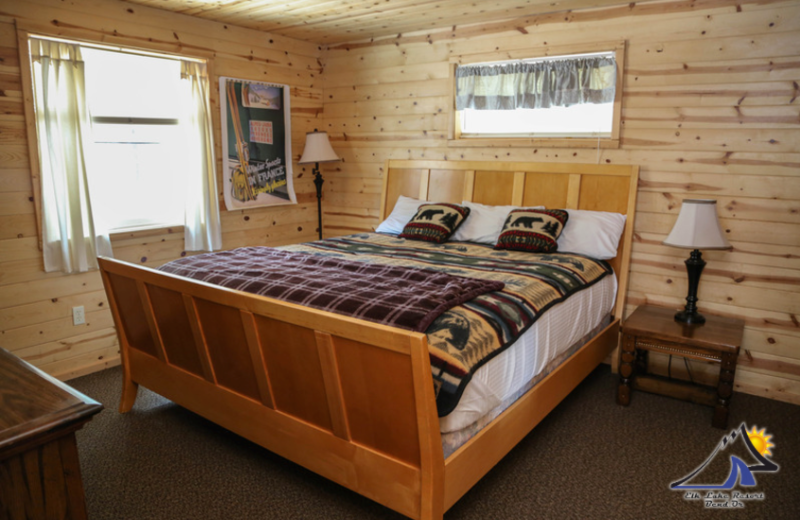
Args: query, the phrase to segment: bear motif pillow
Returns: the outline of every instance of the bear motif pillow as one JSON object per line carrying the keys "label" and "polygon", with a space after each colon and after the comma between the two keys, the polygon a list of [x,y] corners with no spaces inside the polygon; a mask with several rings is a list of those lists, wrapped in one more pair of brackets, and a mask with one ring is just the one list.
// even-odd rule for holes
{"label": "bear motif pillow", "polygon": [[569,217],[568,213],[563,210],[531,209],[524,208],[510,211],[494,249],[517,250],[531,252],[550,253],[557,250],[557,240],[562,231]]}
{"label": "bear motif pillow", "polygon": [[445,203],[422,204],[414,216],[404,228],[399,237],[408,239],[442,243],[448,239],[468,216],[470,212],[469,208],[455,204]]}

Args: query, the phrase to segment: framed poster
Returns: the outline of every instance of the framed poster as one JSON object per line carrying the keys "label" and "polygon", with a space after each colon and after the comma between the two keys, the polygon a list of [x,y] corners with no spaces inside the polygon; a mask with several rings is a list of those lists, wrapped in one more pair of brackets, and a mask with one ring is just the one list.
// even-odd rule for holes
{"label": "framed poster", "polygon": [[220,77],[220,99],[223,154],[224,199],[228,210],[238,210],[256,207],[297,203],[292,180],[290,108],[289,86],[225,77]]}

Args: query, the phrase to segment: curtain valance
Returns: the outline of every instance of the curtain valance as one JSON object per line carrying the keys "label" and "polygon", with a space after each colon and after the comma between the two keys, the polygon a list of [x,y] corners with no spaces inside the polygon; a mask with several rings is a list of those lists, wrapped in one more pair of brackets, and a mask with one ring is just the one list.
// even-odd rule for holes
{"label": "curtain valance", "polygon": [[84,62],[79,45],[63,42],[34,38],[30,38],[30,51],[32,58],[36,61],[42,58],[48,58],[52,60],[61,60],[76,64]]}
{"label": "curtain valance", "polygon": [[547,108],[555,106],[568,106],[587,103],[594,104],[613,102],[615,96],[616,76],[616,62],[613,56],[588,57],[529,62],[511,62],[502,64],[457,66],[456,71],[456,109],[461,110],[468,108],[478,110],[505,110]]}

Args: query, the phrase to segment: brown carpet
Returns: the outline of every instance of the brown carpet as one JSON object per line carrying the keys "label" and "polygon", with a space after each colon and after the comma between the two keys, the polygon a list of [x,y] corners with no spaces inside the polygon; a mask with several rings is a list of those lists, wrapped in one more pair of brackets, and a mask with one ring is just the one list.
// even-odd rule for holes
{"label": "brown carpet", "polygon": [[[667,487],[702,463],[727,431],[711,428],[711,408],[639,392],[634,393],[630,408],[615,405],[616,378],[605,365],[595,371],[503,460],[445,515],[446,520],[466,519],[657,518],[679,519],[704,517],[790,519],[800,516],[800,407],[737,392],[732,403],[730,430],[741,423],[765,429],[773,436],[772,460],[781,466],[778,473],[756,474],[757,487],[737,490],[764,492],[764,500],[747,502],[744,509],[716,514]],[[142,388],[133,411],[123,416],[116,411],[121,379],[119,367],[69,381],[72,386],[103,403],[107,408],[77,435],[91,520],[120,519],[399,519],[404,517],[275,455]],[[719,478],[702,482],[723,482],[729,468],[727,455],[714,471]]]}

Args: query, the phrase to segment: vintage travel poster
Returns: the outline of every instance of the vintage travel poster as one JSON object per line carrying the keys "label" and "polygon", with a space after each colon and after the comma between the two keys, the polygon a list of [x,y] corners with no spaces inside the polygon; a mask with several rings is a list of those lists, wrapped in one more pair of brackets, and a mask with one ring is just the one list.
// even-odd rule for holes
{"label": "vintage travel poster", "polygon": [[220,77],[220,99],[222,122],[224,197],[227,209],[234,210],[265,206],[297,203],[292,182],[291,137],[289,98],[289,86],[224,77]]}

